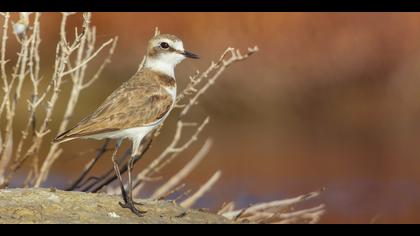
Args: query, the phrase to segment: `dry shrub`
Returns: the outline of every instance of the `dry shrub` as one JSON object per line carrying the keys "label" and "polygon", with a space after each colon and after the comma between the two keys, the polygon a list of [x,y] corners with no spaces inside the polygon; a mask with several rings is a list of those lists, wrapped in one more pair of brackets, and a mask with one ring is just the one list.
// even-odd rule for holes
{"label": "dry shrub", "polygon": [[[30,163],[30,167],[26,174],[24,186],[39,187],[45,182],[53,165],[63,152],[60,145],[47,140],[46,135],[52,132],[56,134],[64,132],[68,127],[72,115],[79,101],[80,94],[100,78],[101,73],[106,65],[110,63],[117,41],[116,37],[102,43],[97,44],[95,27],[90,24],[91,13],[84,13],[81,28],[74,28],[74,37],[68,37],[67,19],[75,13],[61,13],[60,38],[57,44],[52,76],[47,78],[40,74],[41,69],[40,46],[41,42],[40,33],[41,28],[40,13],[20,13],[18,22],[12,22],[10,13],[2,13],[3,23],[1,43],[0,62],[1,78],[3,87],[0,102],[0,186],[3,188],[7,186],[24,163]],[[249,48],[245,54],[236,49],[230,47],[222,53],[219,59],[202,72],[198,71],[189,78],[189,83],[178,95],[175,108],[180,110],[172,142],[144,169],[134,179],[135,194],[139,194],[147,183],[159,179],[158,173],[198,140],[200,133],[210,121],[209,116],[199,122],[188,121],[188,115],[201,98],[231,64],[243,61],[258,51],[257,47]],[[316,223],[325,210],[323,205],[308,209],[295,210],[294,205],[317,196],[321,192],[316,192],[292,199],[256,204],[248,208],[235,210],[234,203],[227,204],[217,213],[237,222],[266,223]],[[164,199],[175,193],[179,193],[177,199],[181,206],[191,207],[220,180],[222,172],[218,170],[198,189],[194,193],[182,192],[184,185],[183,181],[205,157],[212,145],[211,139],[207,139],[197,154],[180,170],[159,187],[149,198]],[[109,193],[119,193],[119,189],[109,185],[117,178],[111,168],[99,177],[88,177],[92,168],[108,151],[109,140],[106,140],[93,159],[89,161],[74,182],[69,186],[68,190],[79,190],[89,192],[96,192],[104,188]],[[66,99],[67,105],[63,114],[57,114],[57,100],[62,97],[61,89],[64,81],[70,81],[72,86],[70,94]],[[16,40],[19,47],[18,56],[15,61],[6,58],[6,49],[11,40]],[[146,153],[153,139],[159,135],[160,126],[154,133],[148,136],[142,144],[142,154],[138,156],[137,161]],[[87,69],[91,62],[98,59],[98,54],[107,54],[94,73],[88,74]],[[127,171],[126,159],[131,154],[129,149],[118,159],[123,172]],[[51,130],[50,125],[52,117],[61,117],[58,130]],[[22,93],[22,87],[27,83],[31,85],[31,93],[26,100]],[[16,116],[25,117],[26,125],[22,127],[16,127]],[[29,112],[17,114],[17,106],[25,102]],[[196,129],[191,136],[185,137],[185,129]],[[48,84],[44,89],[40,84],[41,80],[47,80]],[[46,156],[40,156],[41,149],[48,149]],[[12,63],[10,70],[6,65]],[[17,131],[20,135],[12,135]],[[157,28],[155,34],[159,34]]]}

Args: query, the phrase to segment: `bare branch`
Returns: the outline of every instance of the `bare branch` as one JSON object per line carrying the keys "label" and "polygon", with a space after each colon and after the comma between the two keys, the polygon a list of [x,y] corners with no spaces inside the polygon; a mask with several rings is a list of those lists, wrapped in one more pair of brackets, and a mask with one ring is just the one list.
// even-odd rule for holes
{"label": "bare branch", "polygon": [[157,172],[172,161],[174,158],[198,139],[198,136],[204,128],[209,122],[209,116],[203,122],[196,130],[196,131],[190,138],[187,142],[180,146],[178,146],[181,136],[182,130],[185,126],[189,126],[181,121],[178,121],[177,125],[177,129],[174,135],[174,137],[170,145],[169,144],[162,153],[149,165],[141,172],[138,174],[133,182],[136,187],[134,191],[135,194],[138,194],[141,189],[140,184],[141,180],[147,178],[153,173]]}
{"label": "bare branch", "polygon": [[221,175],[221,171],[219,169],[218,171],[214,173],[210,179],[203,185],[200,188],[200,189],[191,196],[185,200],[180,204],[182,207],[189,208],[193,206],[197,201],[199,199],[206,193],[210,191],[214,184],[220,179]]}
{"label": "bare branch", "polygon": [[146,56],[143,56],[141,63],[139,65],[137,72],[139,72],[143,67],[146,60]]}
{"label": "bare branch", "polygon": [[4,150],[2,154],[2,158],[0,160],[0,184],[3,184],[5,180],[4,177],[7,166],[12,158],[13,150],[13,134],[11,131],[6,138],[5,142],[5,146]]}
{"label": "bare branch", "polygon": [[188,164],[175,175],[153,193],[151,198],[153,199],[157,199],[164,195],[181,182],[184,178],[190,174],[192,170],[196,168],[196,167],[204,158],[208,153],[211,147],[212,143],[211,139],[207,139],[205,143],[201,149],[200,150]]}
{"label": "bare branch", "polygon": [[[62,133],[66,130],[79,98],[81,91],[97,80],[105,66],[110,63],[110,57],[113,53],[117,42],[116,38],[111,39],[104,43],[95,51],[96,31],[94,27],[90,27],[90,23],[91,13],[84,13],[83,32],[79,34],[75,31],[76,38],[70,47],[66,40],[62,40],[61,46],[63,59],[58,60],[58,65],[61,65],[59,70],[56,70],[56,74],[57,88],[53,91],[59,91],[59,87],[64,76],[71,74],[73,85],[64,116],[59,128],[58,133]],[[49,170],[59,155],[55,154],[59,151],[58,144],[54,143],[50,147],[49,151],[41,167],[41,169],[35,183],[37,187],[45,180],[49,173]],[[88,62],[97,57],[100,51],[112,43],[110,48],[109,55],[101,65],[90,81],[84,84],[85,73]],[[77,50],[76,62],[74,67],[66,71],[64,69],[71,66],[70,55]],[[65,32],[61,32],[62,39],[65,39]],[[62,24],[62,30],[65,29],[65,24]],[[67,17],[64,13],[63,18]],[[54,92],[53,99],[55,94]]]}
{"label": "bare branch", "polygon": [[90,162],[86,164],[84,169],[80,175],[70,186],[70,187],[66,189],[70,191],[72,190],[75,190],[87,175],[91,170],[93,167],[97,162],[103,155],[107,151],[108,151],[107,147],[110,141],[111,140],[107,139],[106,140],[100,149],[97,150],[97,153],[95,157]]}
{"label": "bare branch", "polygon": [[[205,72],[196,78],[192,77],[189,79],[192,81],[191,85],[186,88],[178,97],[178,102],[186,95],[192,92],[195,92],[195,96],[192,97],[187,104],[183,109],[180,115],[181,117],[186,115],[193,105],[197,104],[199,97],[207,91],[209,87],[213,85],[223,72],[228,66],[235,62],[244,60],[254,53],[258,51],[258,47],[256,46],[253,48],[249,48],[247,53],[243,57],[238,50],[234,50],[233,48],[228,48],[222,55],[217,63],[213,63]],[[195,87],[203,79],[209,76],[210,72],[214,73],[207,82],[201,89],[197,91]],[[229,59],[225,60],[225,56],[230,52],[231,56]]]}
{"label": "bare branch", "polygon": [[111,62],[111,58],[113,55],[118,41],[118,37],[115,37],[113,41],[113,45],[111,46],[109,51],[108,56],[101,65],[97,71],[91,79],[83,85],[82,84],[82,89],[88,88],[89,87],[95,82],[98,80],[102,72],[107,65]]}
{"label": "bare branch", "polygon": [[298,223],[306,222],[312,224],[319,222],[319,221],[321,217],[325,212],[325,206],[326,205],[323,204],[319,205],[319,206],[302,210],[288,213],[274,214],[272,218],[273,219],[266,219],[269,220],[273,220],[275,217],[279,219],[279,221],[273,223],[283,224]]}
{"label": "bare branch", "polygon": [[184,183],[180,184],[179,186],[177,186],[170,191],[168,192],[163,195],[158,199],[156,200],[162,200],[166,199],[173,194],[174,194],[181,191],[184,187],[185,189],[186,184]]}
{"label": "bare branch", "polygon": [[[7,62],[5,58],[6,50],[6,45],[8,38],[8,27],[9,23],[10,13],[6,12],[8,13],[4,13],[3,17],[4,17],[2,33],[1,53],[0,61],[1,75],[5,87],[7,87],[7,75],[5,66]],[[1,111],[0,113],[1,115]]]}
{"label": "bare branch", "polygon": [[234,211],[235,207],[235,203],[233,202],[227,202],[229,203],[224,203],[222,207],[217,213],[218,215],[222,215],[227,212]]}
{"label": "bare branch", "polygon": [[219,211],[219,214],[229,219],[239,222],[262,223],[273,223],[277,224],[294,223],[315,223],[319,221],[321,216],[325,213],[325,205],[323,204],[314,207],[301,210],[294,210],[295,205],[304,201],[318,197],[322,190],[321,190],[304,195],[289,199],[277,201],[256,204],[247,208],[237,210],[233,210],[231,206],[229,211],[224,206],[224,210]]}
{"label": "bare branch", "polygon": [[29,63],[28,61],[30,80],[31,78],[33,92],[32,93],[31,100],[28,100],[28,106],[29,114],[27,123],[24,130],[22,131],[22,135],[18,144],[15,157],[16,160],[20,160],[22,148],[24,143],[28,137],[30,128],[34,130],[36,129],[36,121],[35,114],[38,107],[46,96],[45,92],[40,98],[38,88],[40,80],[39,76],[40,66],[39,45],[41,41],[40,36],[40,25],[39,23],[40,13],[36,13],[33,26],[33,39],[31,42],[29,53]]}
{"label": "bare branch", "polygon": [[63,77],[79,69],[85,65],[98,55],[101,50],[110,44],[115,40],[113,39],[111,39],[106,42],[97,50],[88,58],[80,64],[79,64],[75,67],[70,70],[66,71],[61,73],[60,76]]}
{"label": "bare branch", "polygon": [[154,36],[158,36],[160,33],[159,29],[157,28],[159,27],[155,27],[155,29]]}
{"label": "bare branch", "polygon": [[319,190],[321,191],[312,192],[308,194],[299,196],[294,198],[283,200],[269,202],[257,204],[254,205],[245,209],[245,212],[243,212],[244,209],[241,209],[224,213],[223,216],[232,219],[242,212],[244,214],[248,213],[252,213],[260,211],[264,211],[270,208],[279,208],[283,209],[304,201],[317,197],[321,192],[323,190]]}

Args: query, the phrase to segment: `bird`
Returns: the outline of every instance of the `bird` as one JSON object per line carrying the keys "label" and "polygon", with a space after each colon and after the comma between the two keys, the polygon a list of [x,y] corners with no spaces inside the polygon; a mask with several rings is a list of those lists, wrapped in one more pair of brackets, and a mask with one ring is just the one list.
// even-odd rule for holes
{"label": "bird", "polygon": [[[154,36],[148,41],[144,64],[130,79],[126,81],[110,94],[96,110],[88,115],[70,129],[57,136],[53,141],[55,143],[61,143],[76,139],[116,139],[116,144],[114,154],[112,157],[113,166],[120,183],[124,203],[119,204],[124,208],[129,208],[135,215],[142,216],[147,212],[136,209],[132,194],[132,185],[131,172],[136,155],[139,155],[139,148],[143,139],[160,125],[170,113],[175,104],[177,87],[175,77],[175,67],[182,61],[187,58],[198,59],[199,56],[184,49],[183,42],[176,36],[169,34],[159,34]],[[115,159],[116,153],[121,144],[124,139],[129,139],[132,143],[132,148],[128,171],[128,182],[127,191],[125,190],[118,164]]]}

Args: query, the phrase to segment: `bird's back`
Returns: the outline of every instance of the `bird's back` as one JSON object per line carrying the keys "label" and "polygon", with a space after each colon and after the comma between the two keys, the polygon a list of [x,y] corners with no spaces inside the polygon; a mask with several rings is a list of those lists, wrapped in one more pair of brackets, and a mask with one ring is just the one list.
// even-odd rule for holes
{"label": "bird's back", "polygon": [[173,98],[164,87],[175,86],[175,80],[169,76],[146,69],[142,69],[133,76],[132,78],[125,82],[110,95],[105,100],[95,111],[82,120],[71,129],[57,137],[54,141],[61,142],[77,138],[89,137],[93,135],[104,134],[121,130],[152,125],[164,117],[171,109],[173,102]]}

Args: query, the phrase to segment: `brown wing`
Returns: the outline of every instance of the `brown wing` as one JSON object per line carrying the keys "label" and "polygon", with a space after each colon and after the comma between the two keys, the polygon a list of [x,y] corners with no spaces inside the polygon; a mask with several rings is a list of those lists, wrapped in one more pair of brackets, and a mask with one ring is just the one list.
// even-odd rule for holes
{"label": "brown wing", "polygon": [[162,118],[170,110],[172,103],[172,98],[168,92],[160,86],[158,81],[150,71],[144,71],[139,73],[123,84],[108,97],[96,111],[82,120],[73,128],[59,136],[53,141],[60,142],[75,138],[114,131],[129,128],[145,126],[152,124]]}

